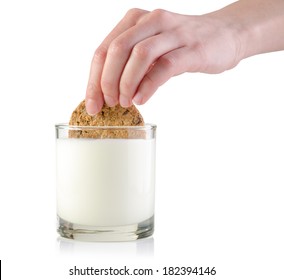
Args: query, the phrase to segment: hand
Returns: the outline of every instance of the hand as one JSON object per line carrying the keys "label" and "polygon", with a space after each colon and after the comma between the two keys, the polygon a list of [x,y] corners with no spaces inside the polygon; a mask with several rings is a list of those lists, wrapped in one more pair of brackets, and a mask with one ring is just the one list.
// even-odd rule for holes
{"label": "hand", "polygon": [[183,15],[161,10],[148,11],[137,9],[131,9],[122,19],[96,50],[92,62],[86,94],[86,107],[89,114],[96,114],[102,108],[104,101],[110,106],[114,106],[119,103],[124,107],[131,106],[132,100],[137,104],[144,104],[154,93],[159,87],[172,77],[187,72],[219,73],[234,67],[243,58],[243,50],[235,26],[211,14],[196,16]]}

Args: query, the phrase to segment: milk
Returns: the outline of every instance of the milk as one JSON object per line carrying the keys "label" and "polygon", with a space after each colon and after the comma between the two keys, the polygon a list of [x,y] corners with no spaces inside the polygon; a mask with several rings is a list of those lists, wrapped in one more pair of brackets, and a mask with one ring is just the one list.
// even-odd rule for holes
{"label": "milk", "polygon": [[71,223],[90,226],[116,226],[131,225],[139,223],[151,218],[154,214],[155,147],[155,139],[104,139],[68,138],[66,139],[57,139],[57,213],[60,218]]}

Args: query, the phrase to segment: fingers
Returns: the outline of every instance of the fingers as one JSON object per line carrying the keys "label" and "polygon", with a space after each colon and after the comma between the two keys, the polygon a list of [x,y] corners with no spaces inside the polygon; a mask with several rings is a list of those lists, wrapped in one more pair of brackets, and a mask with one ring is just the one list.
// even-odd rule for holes
{"label": "fingers", "polygon": [[117,104],[119,100],[119,86],[122,74],[126,66],[129,62],[129,58],[131,54],[133,47],[137,44],[145,39],[154,35],[158,31],[153,28],[149,29],[151,28],[145,24],[137,26],[137,25],[130,28],[122,34],[112,41],[108,49],[107,56],[103,68],[101,79],[101,87],[104,94],[105,101],[109,106],[113,106]]}
{"label": "fingers", "polygon": [[[86,109],[89,114],[95,114],[102,108],[104,101],[110,106],[115,106],[118,102],[124,107],[129,107],[132,103],[133,97],[136,104],[142,104],[146,102],[157,89],[161,85],[167,81],[170,77],[184,72],[187,67],[186,53],[190,49],[185,47],[184,38],[188,37],[187,32],[179,32],[186,30],[180,28],[184,22],[184,16],[177,15],[163,10],[158,10],[151,12],[140,10],[134,10],[127,14],[102,43],[95,53],[93,58],[86,95]],[[193,56],[192,61],[196,60]]]}
{"label": "fingers", "polygon": [[176,76],[185,72],[199,72],[202,59],[201,54],[198,49],[191,49],[187,47],[181,47],[170,52],[160,57],[149,72],[145,75],[138,88],[133,100],[136,104],[141,105],[145,103],[155,92],[158,88],[160,86],[170,79],[171,77]]}
{"label": "fingers", "polygon": [[[114,106],[119,102],[126,107],[130,106],[132,98],[141,80],[149,67],[153,62],[161,53],[160,47],[154,46],[155,50],[149,58],[141,64],[141,69],[135,79],[131,81],[132,77],[134,76],[139,64],[135,62],[136,53],[143,58],[140,54],[140,50],[144,48],[143,44],[137,47],[132,51],[134,47],[141,42],[158,34],[176,24],[172,19],[173,14],[169,12],[161,10],[157,10],[150,12],[134,9],[129,12],[106,38],[102,43],[95,53],[92,63],[86,95],[86,108],[89,114],[94,114],[98,112],[104,101],[110,106]],[[169,50],[169,42],[165,46],[164,51]],[[128,74],[133,73],[129,79]],[[123,74],[126,66],[126,74]],[[122,88],[123,94],[119,93]],[[121,83],[124,79],[127,82]]]}
{"label": "fingers", "polygon": [[144,14],[148,12],[143,10],[137,9],[131,9],[125,16],[105,39],[96,51],[92,60],[88,83],[86,93],[86,108],[87,112],[91,115],[98,113],[101,109],[103,105],[104,101],[103,93],[101,87],[101,78],[103,69],[107,54],[108,48],[111,42],[118,36],[126,30],[135,25],[137,20]]}
{"label": "fingers", "polygon": [[202,16],[189,16],[177,14],[161,10],[150,12],[139,10],[133,10],[128,13],[107,37],[95,53],[92,63],[86,95],[86,105],[88,113],[95,114],[100,110],[104,102],[111,106],[115,105],[119,102],[122,106],[127,107],[132,104],[132,100],[137,104],[144,104],[160,86],[173,76],[186,72],[220,73],[235,66],[239,59],[240,44],[233,34],[227,23],[215,18],[210,14]]}
{"label": "fingers", "polygon": [[154,36],[153,36],[142,41],[135,45],[127,62],[124,68],[120,79],[119,90],[120,94],[119,99],[121,106],[126,107],[131,106],[133,97],[136,92],[139,85],[145,75],[149,70],[149,69],[159,57],[168,52],[179,47],[180,44],[177,38],[175,33],[171,32],[164,32]]}
{"label": "fingers", "polygon": [[[108,49],[107,56],[105,61],[101,79],[101,86],[106,103],[110,106],[115,106],[119,101],[122,106],[127,107],[131,105],[133,96],[143,76],[146,72],[153,60],[166,51],[170,50],[175,44],[175,40],[169,41],[164,34],[159,38],[151,39],[168,27],[169,21],[165,20],[165,16],[162,21],[162,12],[158,11],[143,15],[139,20],[139,23],[133,26],[120,35],[111,42]],[[153,50],[153,54],[150,55],[151,50]],[[134,81],[133,76],[136,77]]]}
{"label": "fingers", "polygon": [[98,50],[100,51],[97,50],[93,58],[90,71],[88,84],[87,86],[85,102],[87,112],[91,115],[94,115],[100,111],[104,103],[104,99],[100,84],[101,73],[103,68],[103,62],[105,58],[106,52],[106,51],[102,49]]}

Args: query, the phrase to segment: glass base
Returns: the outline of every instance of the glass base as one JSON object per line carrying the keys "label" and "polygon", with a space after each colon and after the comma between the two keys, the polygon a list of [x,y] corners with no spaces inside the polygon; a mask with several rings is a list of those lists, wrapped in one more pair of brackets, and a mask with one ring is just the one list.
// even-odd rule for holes
{"label": "glass base", "polygon": [[121,226],[110,227],[94,226],[87,226],[71,223],[63,219],[58,216],[58,227],[57,232],[63,237],[70,239],[78,240],[83,241],[129,241],[148,237],[152,235],[154,231],[154,216],[140,223],[136,224]]}

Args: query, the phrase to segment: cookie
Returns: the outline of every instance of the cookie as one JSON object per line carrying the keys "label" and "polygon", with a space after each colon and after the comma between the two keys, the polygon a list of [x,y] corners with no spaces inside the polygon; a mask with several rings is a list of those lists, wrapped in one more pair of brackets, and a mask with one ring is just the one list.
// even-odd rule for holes
{"label": "cookie", "polygon": [[[144,121],[142,116],[138,110],[134,105],[128,108],[124,108],[117,104],[115,107],[110,107],[104,104],[100,112],[93,116],[88,115],[85,105],[85,100],[83,100],[73,112],[70,120],[69,125],[74,126],[96,126],[100,127],[103,126],[103,128],[89,128],[77,130],[75,128],[69,132],[69,137],[76,138],[140,138],[142,131],[138,129],[136,130],[131,130],[122,127],[127,126],[144,126]],[[115,126],[116,128],[107,129],[108,126]]]}

